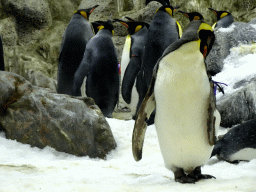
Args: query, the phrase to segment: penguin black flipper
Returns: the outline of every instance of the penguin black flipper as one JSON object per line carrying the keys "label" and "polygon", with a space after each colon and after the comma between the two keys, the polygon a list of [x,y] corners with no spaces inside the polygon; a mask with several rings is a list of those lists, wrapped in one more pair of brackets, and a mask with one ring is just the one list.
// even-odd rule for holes
{"label": "penguin black flipper", "polygon": [[75,82],[74,80],[73,86],[73,90],[72,95],[75,96],[81,96],[81,87],[83,83],[84,79],[88,74],[91,70],[91,65],[90,65],[92,58],[90,57],[92,54],[92,53],[91,49],[86,49],[84,54],[84,58],[87,58],[82,60],[77,70],[77,71],[74,76]]}
{"label": "penguin black flipper", "polygon": [[131,97],[133,86],[135,82],[136,77],[138,74],[140,70],[141,59],[137,57],[131,57],[127,67],[125,71],[124,76],[122,83],[122,94],[123,98],[126,103],[130,103],[131,101]]}
{"label": "penguin black flipper", "polygon": [[146,122],[149,118],[151,114],[154,110],[156,106],[154,92],[154,88],[156,77],[157,66],[156,65],[152,78],[151,83],[145,97],[144,98],[140,107],[137,114],[135,123],[133,131],[132,142],[132,146],[133,156],[136,161],[137,161],[141,160],[142,156],[142,151],[147,124]]}
{"label": "penguin black flipper", "polygon": [[3,47],[2,42],[1,35],[0,37],[0,70],[3,71],[5,70],[4,59]]}

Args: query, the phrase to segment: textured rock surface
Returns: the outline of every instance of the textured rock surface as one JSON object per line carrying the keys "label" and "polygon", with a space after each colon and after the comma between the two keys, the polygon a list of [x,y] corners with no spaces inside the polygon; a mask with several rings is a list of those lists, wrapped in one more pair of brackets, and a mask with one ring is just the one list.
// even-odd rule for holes
{"label": "textured rock surface", "polygon": [[52,21],[52,19],[50,9],[47,1],[43,0],[2,0],[2,4],[5,10],[6,11],[11,13],[17,20],[19,24],[23,25],[28,22],[32,25],[38,28],[41,28],[43,24],[51,25]]}
{"label": "textured rock surface", "polygon": [[41,148],[48,146],[55,148],[56,150],[80,156],[84,156],[104,158],[108,152],[116,147],[116,144],[110,128],[99,108],[96,106],[91,98],[82,98],[78,99],[62,94],[57,94],[50,89],[40,88],[32,85],[22,77],[13,73],[5,72],[0,72],[0,87],[1,91],[0,100],[0,119],[1,129],[5,131],[7,138],[17,140],[17,141]]}
{"label": "textured rock surface", "polygon": [[256,28],[253,24],[238,22],[234,22],[229,28],[223,29],[215,30],[215,35],[216,39],[211,51],[207,57],[206,62],[208,70],[215,72],[213,73],[215,74],[221,71],[223,67],[223,62],[225,58],[229,55],[230,51],[231,48],[236,47],[243,44],[244,45],[253,44],[251,43],[256,42]]}
{"label": "textured rock surface", "polygon": [[256,82],[254,77],[250,82],[242,82],[238,82],[236,86],[242,86],[241,83],[243,83],[244,87],[231,95],[224,97],[220,100],[217,101],[217,108],[219,111],[221,115],[221,126],[226,127],[231,127],[234,125],[236,125],[248,120],[252,119],[256,117]]}

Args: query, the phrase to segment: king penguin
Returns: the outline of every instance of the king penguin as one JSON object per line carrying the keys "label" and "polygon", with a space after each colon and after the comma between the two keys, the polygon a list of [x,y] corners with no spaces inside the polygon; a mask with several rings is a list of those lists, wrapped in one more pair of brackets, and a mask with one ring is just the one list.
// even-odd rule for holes
{"label": "king penguin", "polygon": [[217,22],[213,24],[212,28],[216,29],[219,28],[226,28],[230,26],[234,21],[232,14],[226,11],[217,11],[211,8],[207,8],[214,12],[217,17]]}
{"label": "king penguin", "polygon": [[4,55],[2,42],[1,35],[0,36],[0,70],[3,71],[5,70],[4,59]]}
{"label": "king penguin", "polygon": [[213,156],[217,155],[218,159],[227,161],[228,162],[233,163],[237,163],[240,161],[248,161],[254,159],[256,159],[256,119],[252,119],[234,127],[218,140],[213,150],[212,155]]}
{"label": "king penguin", "polygon": [[[169,0],[158,0],[156,1],[162,4],[162,5],[157,11],[152,21],[151,21],[149,29],[145,46],[145,52],[143,58],[142,64],[142,68],[145,80],[148,88],[151,80],[153,69],[157,61],[162,55],[165,49],[171,44],[176,41],[180,38],[182,34],[182,30],[180,25],[173,17],[173,12],[180,7],[173,7],[169,4]],[[153,0],[147,0],[147,4]]]}
{"label": "king penguin", "polygon": [[82,9],[75,12],[70,21],[63,35],[60,51],[59,62],[58,66],[57,89],[57,93],[72,95],[72,90],[74,75],[83,57],[87,42],[94,36],[94,34],[91,23],[89,21],[89,16],[98,5],[95,5],[94,7],[86,9]]}
{"label": "king penguin", "polygon": [[138,22],[128,17],[126,18],[130,20],[129,22],[118,19],[114,20],[119,22],[128,28],[129,35],[127,35],[122,54],[121,63],[121,94],[125,103],[126,107],[131,108],[131,114],[135,117],[136,112],[139,99],[138,89],[136,87],[136,78],[141,68],[142,59],[144,52],[144,48],[146,40],[149,24],[142,22]]}
{"label": "king penguin", "polygon": [[177,11],[179,12],[186,16],[186,18],[187,16],[190,21],[197,20],[204,20],[203,16],[199,13],[197,12],[190,12],[190,13],[182,11]]}
{"label": "king penguin", "polygon": [[119,79],[118,62],[115,47],[112,40],[112,36],[114,32],[113,26],[110,20],[99,22],[99,30],[95,36],[88,42],[82,61],[75,75],[74,79],[73,94],[75,96],[81,96],[81,87],[85,78],[86,94],[87,96],[93,98],[96,104],[98,105],[105,117],[111,118],[119,97]]}
{"label": "king penguin", "polygon": [[210,157],[215,143],[217,131],[220,123],[220,115],[216,108],[216,102],[213,87],[213,82],[209,80],[209,76],[206,70],[205,59],[211,48],[215,38],[212,27],[200,20],[194,20],[189,23],[181,38],[169,46],[165,51],[155,66],[150,86],[137,114],[134,127],[132,141],[133,156],[137,162],[142,158],[142,150],[146,127],[145,121],[156,108],[155,123],[159,144],[166,168],[170,169],[174,174],[176,182],[185,183],[194,183],[201,179],[215,178],[213,176],[201,174],[201,168]]}

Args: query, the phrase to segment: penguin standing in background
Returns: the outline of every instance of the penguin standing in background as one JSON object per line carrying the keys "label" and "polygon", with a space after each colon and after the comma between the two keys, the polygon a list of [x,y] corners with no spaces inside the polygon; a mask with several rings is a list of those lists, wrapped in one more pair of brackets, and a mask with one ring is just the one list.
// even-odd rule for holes
{"label": "penguin standing in background", "polygon": [[[162,5],[157,11],[152,21],[151,21],[149,29],[145,46],[145,52],[143,57],[142,66],[143,74],[148,88],[151,80],[153,69],[157,61],[162,55],[165,49],[171,44],[176,41],[181,37],[182,31],[180,25],[173,17],[173,12],[180,7],[173,7],[169,4],[169,0],[158,0],[156,1],[162,4]],[[146,4],[147,4],[154,0],[147,0]]]}
{"label": "penguin standing in background", "polygon": [[2,42],[1,35],[0,37],[0,70],[3,71],[5,70],[4,59],[3,47]]}
{"label": "penguin standing in background", "polygon": [[89,16],[98,5],[94,6],[94,7],[86,9],[81,9],[75,12],[70,21],[64,33],[60,50],[59,62],[58,66],[57,89],[57,93],[72,95],[72,90],[74,75],[83,57],[87,42],[94,36],[94,34],[91,23],[89,21]]}
{"label": "penguin standing in background", "polygon": [[199,13],[197,12],[190,12],[190,13],[182,11],[177,11],[179,12],[186,16],[186,18],[187,16],[190,21],[197,20],[204,20],[203,16]]}
{"label": "penguin standing in background", "polygon": [[220,115],[216,108],[216,102],[213,87],[213,82],[209,80],[205,64],[205,59],[213,44],[215,37],[212,28],[201,20],[194,20],[189,23],[181,38],[169,46],[165,51],[155,66],[150,86],[138,112],[134,126],[132,142],[133,156],[137,162],[142,158],[142,152],[143,142],[146,130],[146,125],[145,121],[156,107],[155,124],[161,151],[166,167],[174,172],[175,182],[186,183],[194,183],[201,179],[215,178],[209,175],[202,175],[201,168],[207,161],[210,157],[216,138],[217,131],[220,123]]}
{"label": "penguin standing in background", "polygon": [[118,62],[115,47],[112,40],[112,36],[114,32],[113,26],[110,20],[106,22],[102,21],[98,21],[99,25],[98,27],[99,31],[97,33],[88,43],[81,63],[74,77],[73,96],[81,96],[81,87],[85,78],[86,94],[87,96],[93,98],[96,104],[98,105],[105,117],[111,118],[119,97],[119,79]]}
{"label": "penguin standing in background", "polygon": [[142,59],[144,52],[144,48],[146,40],[149,24],[142,22],[137,22],[130,18],[125,17],[131,21],[127,22],[119,19],[114,20],[119,22],[129,29],[129,35],[127,35],[125,44],[123,50],[121,62],[121,83],[122,81],[121,90],[122,96],[125,102],[126,106],[131,109],[131,114],[135,117],[137,107],[139,99],[138,91],[136,87],[135,88],[136,83],[136,79],[137,75],[141,68]]}
{"label": "penguin standing in background", "polygon": [[226,28],[230,26],[234,21],[232,14],[226,11],[217,11],[211,8],[207,8],[214,12],[217,17],[217,22],[213,24],[215,25],[212,26],[213,29],[222,28]]}
{"label": "penguin standing in background", "polygon": [[226,161],[232,163],[237,163],[240,161],[248,161],[254,159],[256,159],[256,119],[253,119],[234,127],[218,140],[213,150],[212,155],[213,156],[217,155],[218,159]]}

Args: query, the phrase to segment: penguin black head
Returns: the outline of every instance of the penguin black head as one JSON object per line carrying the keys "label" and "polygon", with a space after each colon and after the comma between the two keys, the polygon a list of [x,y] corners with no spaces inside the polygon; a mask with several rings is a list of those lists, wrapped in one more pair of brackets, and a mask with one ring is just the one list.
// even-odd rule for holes
{"label": "penguin black head", "polygon": [[89,17],[91,13],[92,13],[94,9],[98,7],[100,5],[94,5],[96,6],[86,9],[80,9],[76,11],[75,10],[75,14],[80,14],[81,15],[88,20],[89,20]]}
{"label": "penguin black head", "polygon": [[179,6],[175,7],[173,7],[170,5],[163,5],[163,6],[159,8],[156,12],[160,10],[160,11],[164,11],[168,13],[173,17],[173,13],[179,8]]}
{"label": "penguin black head", "polygon": [[189,13],[182,11],[177,11],[183,14],[187,17],[188,17],[190,21],[197,20],[204,20],[203,16],[199,13],[197,12],[193,12]]}
{"label": "penguin black head", "polygon": [[132,35],[136,33],[145,26],[148,28],[149,26],[150,25],[144,22],[137,22],[133,20],[134,21],[125,21],[118,19],[114,19],[114,21],[117,21],[124,25],[124,26],[128,28],[129,34]]}
{"label": "penguin black head", "polygon": [[231,14],[232,13],[230,13],[226,11],[217,11],[211,8],[207,8],[214,12],[217,17],[217,21],[218,21],[224,17]]}
{"label": "penguin black head", "polygon": [[188,25],[185,31],[182,36],[182,39],[181,44],[187,42],[194,41],[198,41],[200,44],[200,51],[203,55],[205,59],[206,58],[210,51],[215,40],[215,36],[212,27],[205,23],[204,21],[200,20],[192,20]]}
{"label": "penguin black head", "polygon": [[103,30],[101,29],[106,29],[110,31],[112,34],[113,36],[114,34],[114,28],[112,24],[112,21],[110,20],[106,21],[99,21],[95,22],[94,21],[95,25],[99,25],[97,27],[98,31]]}
{"label": "penguin black head", "polygon": [[[150,25],[148,23],[144,22],[138,22],[142,24],[142,26],[146,26],[148,29]],[[129,17],[124,17],[127,19],[131,22],[137,22]]]}

